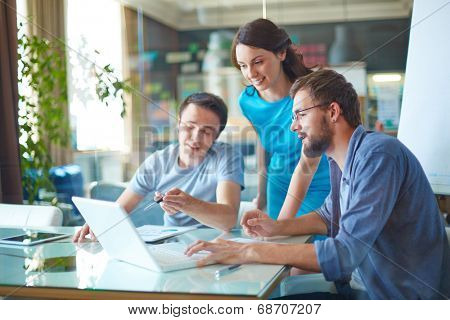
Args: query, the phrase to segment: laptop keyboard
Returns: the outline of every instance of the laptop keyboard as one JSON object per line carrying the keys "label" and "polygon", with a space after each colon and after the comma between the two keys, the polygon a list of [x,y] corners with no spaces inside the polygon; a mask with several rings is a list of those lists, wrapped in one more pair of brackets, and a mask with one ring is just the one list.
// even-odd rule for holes
{"label": "laptop keyboard", "polygon": [[199,260],[203,258],[206,255],[201,253],[199,254],[194,254],[193,256],[189,257],[184,254],[185,248],[186,250],[186,245],[179,243],[166,243],[159,245],[153,245],[147,246],[149,250],[151,250],[152,255],[162,264],[175,264]]}

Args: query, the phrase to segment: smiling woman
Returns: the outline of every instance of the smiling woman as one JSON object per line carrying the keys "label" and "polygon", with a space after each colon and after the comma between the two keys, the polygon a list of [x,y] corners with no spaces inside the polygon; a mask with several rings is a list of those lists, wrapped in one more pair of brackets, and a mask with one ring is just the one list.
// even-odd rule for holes
{"label": "smiling woman", "polygon": [[[278,219],[289,218],[312,211],[322,204],[329,191],[329,182],[328,165],[325,157],[310,160],[306,166],[304,160],[300,161],[302,146],[301,140],[289,130],[293,101],[288,94],[293,82],[298,78],[312,72],[303,63],[302,55],[295,50],[289,37],[285,30],[266,19],[257,19],[241,27],[234,38],[231,54],[231,59],[235,67],[241,71],[244,78],[249,82],[249,86],[240,94],[239,103],[244,116],[251,122],[257,133],[264,152],[259,152],[258,170],[259,174],[257,205],[259,209],[264,209],[267,198],[267,209],[271,218]],[[318,172],[313,177],[316,167]],[[303,169],[309,167],[308,173]]]}

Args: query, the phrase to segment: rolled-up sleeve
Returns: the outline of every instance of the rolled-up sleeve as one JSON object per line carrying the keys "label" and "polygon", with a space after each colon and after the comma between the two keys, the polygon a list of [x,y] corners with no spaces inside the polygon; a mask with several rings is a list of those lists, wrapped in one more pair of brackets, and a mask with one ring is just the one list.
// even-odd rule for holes
{"label": "rolled-up sleeve", "polygon": [[324,202],[321,207],[315,210],[315,212],[319,215],[326,225],[327,226],[327,230],[328,236],[330,235],[331,217],[332,203],[331,192],[326,198]]}
{"label": "rolled-up sleeve", "polygon": [[[345,278],[351,274],[367,255],[373,248],[375,242],[385,225],[395,205],[401,183],[401,179],[396,160],[388,154],[380,152],[373,152],[360,159],[355,159],[350,185],[349,199],[344,199],[348,204],[340,219],[339,231],[335,237],[314,243],[317,256],[321,270],[328,281],[332,281]],[[329,198],[318,212],[322,217],[329,217]]]}

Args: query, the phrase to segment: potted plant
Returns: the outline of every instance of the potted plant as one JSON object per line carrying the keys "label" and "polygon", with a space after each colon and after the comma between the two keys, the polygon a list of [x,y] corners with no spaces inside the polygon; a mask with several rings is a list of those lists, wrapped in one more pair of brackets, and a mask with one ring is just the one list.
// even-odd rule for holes
{"label": "potted plant", "polygon": [[[23,189],[27,197],[28,203],[32,204],[36,200],[39,190],[55,191],[55,187],[49,177],[49,169],[54,165],[49,153],[50,144],[66,147],[70,142],[70,129],[68,119],[63,107],[68,104],[67,84],[66,47],[61,40],[50,40],[35,36],[28,35],[21,31],[19,28],[18,49],[18,56],[19,74],[18,78],[19,92],[19,140]],[[109,64],[101,68],[92,63],[95,72],[96,82],[96,93],[99,100],[108,105],[108,97],[120,97],[122,101],[122,118],[125,114],[125,103],[122,95],[129,89],[126,81],[121,81],[114,75],[114,70]],[[56,196],[50,201],[56,204]]]}

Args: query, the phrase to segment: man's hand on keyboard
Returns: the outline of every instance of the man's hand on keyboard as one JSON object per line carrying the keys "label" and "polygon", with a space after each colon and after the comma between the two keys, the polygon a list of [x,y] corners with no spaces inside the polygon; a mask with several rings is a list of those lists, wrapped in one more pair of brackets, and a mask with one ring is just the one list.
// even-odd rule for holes
{"label": "man's hand on keyboard", "polygon": [[199,267],[213,263],[232,264],[236,264],[249,263],[253,262],[248,254],[250,247],[255,244],[241,243],[221,239],[217,239],[212,242],[202,241],[204,240],[198,240],[186,248],[186,255],[191,256],[201,251],[207,251],[211,253],[196,263]]}

